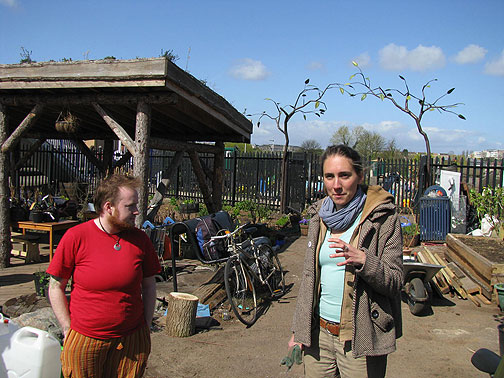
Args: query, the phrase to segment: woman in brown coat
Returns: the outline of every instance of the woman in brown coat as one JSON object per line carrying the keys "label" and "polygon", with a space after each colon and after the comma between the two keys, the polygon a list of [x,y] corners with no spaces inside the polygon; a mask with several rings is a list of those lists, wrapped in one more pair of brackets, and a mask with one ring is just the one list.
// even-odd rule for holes
{"label": "woman in brown coat", "polygon": [[328,196],[315,204],[309,210],[311,216],[304,267],[292,328],[293,334],[289,342],[289,348],[300,344],[304,354],[305,375],[309,377],[335,377],[338,369],[342,377],[385,377],[387,355],[395,350],[395,341],[402,333],[400,293],[403,279],[401,228],[392,196],[379,186],[366,187],[362,185],[363,173],[361,158],[357,152],[345,145],[329,146],[322,156],[324,186]]}

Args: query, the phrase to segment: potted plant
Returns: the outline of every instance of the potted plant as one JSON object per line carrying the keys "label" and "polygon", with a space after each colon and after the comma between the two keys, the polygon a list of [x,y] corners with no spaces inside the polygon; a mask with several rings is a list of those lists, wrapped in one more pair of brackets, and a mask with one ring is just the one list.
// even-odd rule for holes
{"label": "potted plant", "polygon": [[187,199],[189,200],[184,200],[180,205],[180,212],[188,214],[189,213],[198,213],[199,211],[199,203],[197,203],[192,199]]}
{"label": "potted plant", "polygon": [[496,235],[502,239],[504,239],[504,188],[502,187],[492,189],[488,187],[484,187],[481,193],[480,193],[473,189],[469,191],[470,204],[476,209],[477,215],[480,220],[486,219],[489,223]]}
{"label": "potted plant", "polygon": [[409,223],[402,227],[403,243],[403,248],[408,249],[419,244],[419,233],[420,235],[419,225],[415,223],[409,222]]}
{"label": "potted plant", "polygon": [[46,297],[47,287],[48,289],[50,275],[48,274],[44,271],[38,271],[33,273],[34,278],[35,290],[36,294],[39,296]]}
{"label": "potted plant", "polygon": [[77,117],[70,112],[68,111],[64,117],[62,113],[60,113],[55,123],[55,127],[58,132],[69,133],[75,133],[78,131],[79,125],[79,121]]}
{"label": "potted plant", "polygon": [[303,217],[299,222],[299,224],[301,235],[306,236],[308,233],[309,223],[310,219],[305,217]]}

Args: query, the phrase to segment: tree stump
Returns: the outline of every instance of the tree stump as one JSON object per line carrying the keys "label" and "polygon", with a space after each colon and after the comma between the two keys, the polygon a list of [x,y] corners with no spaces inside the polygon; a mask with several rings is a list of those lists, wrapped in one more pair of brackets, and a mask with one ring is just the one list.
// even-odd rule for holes
{"label": "tree stump", "polygon": [[172,292],[169,296],[166,321],[166,331],[169,336],[178,337],[187,337],[193,335],[195,332],[195,323],[198,301],[198,297],[191,294],[176,292]]}

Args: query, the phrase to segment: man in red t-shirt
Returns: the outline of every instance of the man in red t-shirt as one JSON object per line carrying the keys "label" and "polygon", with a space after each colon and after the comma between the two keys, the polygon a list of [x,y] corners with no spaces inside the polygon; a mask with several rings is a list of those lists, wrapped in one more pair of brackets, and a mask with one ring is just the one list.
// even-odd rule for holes
{"label": "man in red t-shirt", "polygon": [[[145,233],[135,227],[135,218],[138,213],[138,188],[140,184],[138,179],[121,175],[112,175],[101,182],[96,190],[94,202],[99,217],[69,229],[59,244],[47,271],[51,276],[49,294],[52,307],[64,332],[64,345],[61,358],[63,375],[67,377],[141,377],[144,373],[151,346],[150,341],[150,330],[156,297],[156,285],[154,275],[160,273],[160,265],[152,243]],[[67,301],[64,288],[71,277],[71,300]]]}

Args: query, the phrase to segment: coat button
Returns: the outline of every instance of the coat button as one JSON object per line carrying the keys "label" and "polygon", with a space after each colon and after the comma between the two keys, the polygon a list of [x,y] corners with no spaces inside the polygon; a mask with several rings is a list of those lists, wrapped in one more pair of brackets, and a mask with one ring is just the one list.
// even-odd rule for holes
{"label": "coat button", "polygon": [[371,315],[373,319],[377,319],[379,316],[379,312],[377,310],[373,310],[371,314]]}

